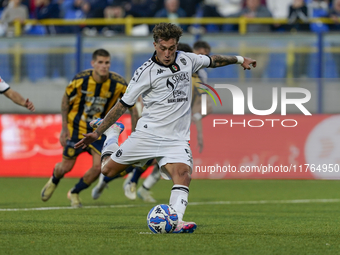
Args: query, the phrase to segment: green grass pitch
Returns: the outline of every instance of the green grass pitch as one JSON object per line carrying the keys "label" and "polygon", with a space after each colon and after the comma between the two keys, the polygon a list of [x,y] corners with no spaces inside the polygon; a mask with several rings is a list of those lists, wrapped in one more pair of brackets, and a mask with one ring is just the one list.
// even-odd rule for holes
{"label": "green grass pitch", "polygon": [[[146,204],[140,200],[130,201],[125,198],[122,188],[123,179],[113,181],[98,200],[91,200],[91,187],[80,194],[84,207],[79,209],[69,209],[69,202],[66,197],[67,191],[76,183],[78,179],[66,178],[61,181],[52,198],[47,202],[40,201],[40,190],[48,179],[32,178],[0,178],[0,254],[75,254],[79,255],[84,254],[200,254],[340,254],[340,181],[312,180],[193,180],[190,187],[189,203],[184,220],[195,221],[199,226],[193,234],[170,234],[160,235],[150,234],[146,224],[147,212],[156,204]],[[172,182],[162,180],[152,190],[157,203],[168,203]],[[33,210],[31,209],[46,207],[46,210]]]}

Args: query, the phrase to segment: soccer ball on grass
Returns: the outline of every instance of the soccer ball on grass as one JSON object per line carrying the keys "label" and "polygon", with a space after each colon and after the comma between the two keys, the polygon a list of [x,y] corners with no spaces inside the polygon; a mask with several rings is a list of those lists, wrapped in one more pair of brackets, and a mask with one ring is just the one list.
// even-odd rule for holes
{"label": "soccer ball on grass", "polygon": [[149,228],[153,233],[157,234],[170,233],[174,231],[177,226],[178,222],[178,217],[176,212],[171,206],[164,204],[159,204],[161,205],[157,205],[150,210],[147,216],[147,224]]}

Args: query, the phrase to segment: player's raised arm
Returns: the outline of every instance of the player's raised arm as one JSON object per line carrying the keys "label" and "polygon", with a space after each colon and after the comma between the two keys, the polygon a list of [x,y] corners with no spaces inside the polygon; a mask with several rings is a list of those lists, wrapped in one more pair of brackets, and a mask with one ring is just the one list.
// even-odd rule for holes
{"label": "player's raised arm", "polygon": [[24,107],[33,112],[34,110],[35,112],[35,108],[32,102],[28,99],[23,98],[18,92],[10,88],[5,92],[4,91],[4,95],[10,99],[15,103]]}
{"label": "player's raised arm", "polygon": [[232,64],[240,64],[244,69],[245,70],[250,70],[252,65],[255,69],[256,66],[256,60],[254,60],[250,58],[238,56],[230,56],[218,55],[214,55],[210,57],[211,59],[211,63],[209,67],[213,68],[220,67]]}
{"label": "player's raised arm", "polygon": [[108,113],[103,120],[101,124],[94,132],[86,134],[83,134],[84,138],[77,143],[75,144],[74,148],[80,148],[80,147],[84,148],[98,139],[103,133],[106,130],[112,125],[124,114],[128,107],[124,105],[123,104],[121,100],[120,102],[115,105]]}

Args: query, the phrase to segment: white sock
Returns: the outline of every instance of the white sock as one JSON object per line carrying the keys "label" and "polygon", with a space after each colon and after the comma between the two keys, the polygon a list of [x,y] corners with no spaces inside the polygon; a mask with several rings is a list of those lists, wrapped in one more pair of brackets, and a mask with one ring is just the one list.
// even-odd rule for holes
{"label": "white sock", "polygon": [[107,137],[105,141],[101,152],[101,157],[103,161],[104,156],[109,156],[116,152],[117,151],[119,147],[118,142],[118,135],[116,138],[116,136],[114,137],[110,137],[112,138]]}
{"label": "white sock", "polygon": [[160,178],[160,175],[159,168],[155,166],[152,173],[145,179],[143,183],[143,187],[147,190],[150,190],[157,182]]}
{"label": "white sock", "polygon": [[172,187],[169,205],[177,212],[178,217],[178,221],[183,221],[183,217],[185,212],[188,201],[189,187],[182,185],[175,185]]}

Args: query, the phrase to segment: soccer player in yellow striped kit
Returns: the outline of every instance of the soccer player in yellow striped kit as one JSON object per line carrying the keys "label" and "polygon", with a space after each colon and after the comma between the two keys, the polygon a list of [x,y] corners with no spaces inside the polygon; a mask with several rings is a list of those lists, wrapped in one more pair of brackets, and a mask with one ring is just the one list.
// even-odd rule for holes
{"label": "soccer player in yellow striped kit", "polygon": [[[125,79],[116,73],[109,71],[111,63],[110,53],[103,49],[97,49],[92,55],[92,59],[91,64],[93,69],[86,70],[78,73],[66,88],[62,101],[61,111],[62,117],[62,130],[60,136],[60,142],[63,147],[63,156],[62,161],[56,164],[51,177],[40,193],[42,201],[46,201],[50,199],[59,182],[66,173],[70,172],[75,164],[77,158],[82,152],[87,152],[92,156],[93,160],[92,166],[72,189],[68,193],[68,197],[71,202],[71,207],[81,207],[81,203],[79,197],[79,192],[89,187],[99,176],[101,167],[101,150],[106,137],[104,135],[85,149],[79,148],[74,150],[74,145],[84,137],[82,135],[93,131],[93,128],[88,124],[93,120],[99,118],[103,118],[115,104],[125,93],[127,86]],[[131,113],[132,127],[133,132],[137,121],[138,114],[136,109],[133,107],[128,109]]]}

